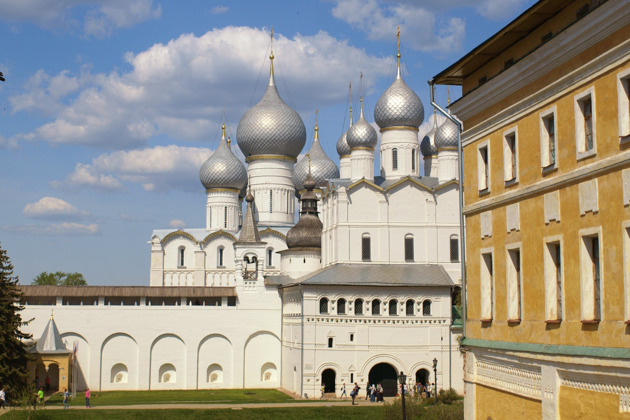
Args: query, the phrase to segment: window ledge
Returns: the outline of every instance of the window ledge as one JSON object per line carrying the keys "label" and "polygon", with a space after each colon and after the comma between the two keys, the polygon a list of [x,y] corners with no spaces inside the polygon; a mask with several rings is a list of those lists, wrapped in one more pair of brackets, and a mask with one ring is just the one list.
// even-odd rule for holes
{"label": "window ledge", "polygon": [[545,323],[548,324],[559,324],[563,321],[561,319],[557,319],[555,320],[545,320]]}
{"label": "window ledge", "polygon": [[507,322],[509,324],[519,324],[521,323],[521,319],[508,319]]}
{"label": "window ledge", "polygon": [[630,320],[626,320],[624,323],[628,325],[630,325]]}
{"label": "window ledge", "polygon": [[582,152],[577,152],[576,160],[578,161],[589,158],[595,156],[596,156],[596,151],[595,146],[593,149],[588,151]]}
{"label": "window ledge", "polygon": [[491,318],[487,319],[481,319],[480,321],[483,323],[490,323],[494,320]]}
{"label": "window ledge", "polygon": [[619,136],[620,138],[619,143],[621,144],[625,144],[630,143],[630,133],[626,133],[624,136],[623,134]]}
{"label": "window ledge", "polygon": [[517,177],[505,181],[505,187],[510,187],[516,185],[518,185],[519,182]]}
{"label": "window ledge", "polygon": [[478,191],[479,196],[489,195],[490,193],[489,187]]}
{"label": "window ledge", "polygon": [[601,321],[599,319],[595,319],[593,320],[581,320],[581,323],[584,324],[597,324]]}
{"label": "window ledge", "polygon": [[554,163],[554,164],[546,166],[541,168],[541,171],[543,175],[544,176],[554,172],[558,171],[558,167],[557,164]]}

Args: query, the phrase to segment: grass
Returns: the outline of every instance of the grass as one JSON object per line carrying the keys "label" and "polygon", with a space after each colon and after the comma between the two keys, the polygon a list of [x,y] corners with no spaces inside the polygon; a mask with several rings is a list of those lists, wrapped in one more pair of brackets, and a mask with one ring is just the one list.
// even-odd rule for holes
{"label": "grass", "polygon": [[[131,405],[160,404],[201,403],[214,403],[237,404],[296,402],[293,398],[279,391],[272,389],[228,389],[224,390],[184,390],[162,391],[91,391],[90,406]],[[63,396],[59,393],[54,395],[46,402],[47,406],[61,406],[63,402]],[[77,393],[76,398],[70,400],[69,406],[85,406],[85,399],[82,393]]]}
{"label": "grass", "polygon": [[383,418],[384,406],[352,407],[323,407],[279,408],[245,408],[238,410],[229,409],[197,410],[170,409],[165,410],[45,410],[29,411],[12,411],[3,416],[3,420],[54,420],[58,419],[81,420],[115,419],[120,420],[143,420],[149,418],[153,420],[171,419],[176,420],[181,419],[185,420],[200,419],[224,420],[228,419],[251,420],[292,420],[300,418],[318,420],[348,420],[379,419]]}

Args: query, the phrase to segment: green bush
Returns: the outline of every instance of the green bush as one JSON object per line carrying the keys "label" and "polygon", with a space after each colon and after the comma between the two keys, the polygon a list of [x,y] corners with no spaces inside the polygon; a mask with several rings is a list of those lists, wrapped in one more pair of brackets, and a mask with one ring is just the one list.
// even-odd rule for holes
{"label": "green bush", "polygon": [[[405,398],[405,407],[407,420],[463,420],[464,416],[463,409],[463,398],[452,389],[448,390],[441,390],[438,395],[438,403],[435,402],[435,398],[423,399],[416,397]],[[402,419],[402,401],[399,397],[391,404],[384,405],[383,419]]]}

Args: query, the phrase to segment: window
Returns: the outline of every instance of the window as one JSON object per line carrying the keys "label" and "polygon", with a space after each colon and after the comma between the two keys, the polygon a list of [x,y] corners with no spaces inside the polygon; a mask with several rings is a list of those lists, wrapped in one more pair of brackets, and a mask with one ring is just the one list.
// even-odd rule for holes
{"label": "window", "polygon": [[363,300],[361,299],[356,299],[354,302],[354,311],[355,315],[363,315]]}
{"label": "window", "polygon": [[507,183],[516,181],[517,177],[517,145],[516,130],[512,130],[504,134],[503,141],[504,163],[504,181]]}
{"label": "window", "polygon": [[227,206],[226,205],[224,208],[224,228],[227,228],[228,210]]}
{"label": "window", "polygon": [[273,267],[273,248],[268,248],[267,251],[267,266],[269,267]]}
{"label": "window", "polygon": [[555,114],[556,110],[554,106],[553,108],[540,114],[540,128],[541,150],[541,166],[543,169],[556,167],[556,123]]}
{"label": "window", "polygon": [[352,342],[354,341],[354,334],[352,333],[350,333],[349,337],[349,341]]}
{"label": "window", "polygon": [[369,234],[364,234],[362,237],[362,260],[365,261],[370,261],[371,259],[371,243]]}
{"label": "window", "polygon": [[594,103],[594,89],[592,88],[574,97],[575,119],[576,145],[577,155],[578,159],[589,156],[596,153],[596,141],[595,124]]}
{"label": "window", "polygon": [[372,310],[371,311],[372,315],[380,315],[380,308],[381,304],[380,300],[376,299],[371,302],[372,306],[371,307]]}
{"label": "window", "polygon": [[227,306],[236,306],[236,297],[234,296],[229,296],[227,299]]}
{"label": "window", "polygon": [[581,262],[581,279],[582,301],[582,321],[590,322],[588,321],[596,322],[601,320],[602,311],[601,294],[601,278],[600,255],[600,243],[598,234],[591,235],[582,237],[581,252],[580,258]]}
{"label": "window", "polygon": [[224,265],[224,260],[223,262],[224,254],[224,246],[223,248],[222,246],[218,248],[217,261],[217,266],[219,267],[223,267]]}
{"label": "window", "polygon": [[458,262],[459,260],[459,243],[458,238],[455,234],[450,237],[450,261],[453,262]]}
{"label": "window", "polygon": [[411,165],[412,171],[415,171],[416,169],[416,151],[417,150],[413,149],[411,151]]}
{"label": "window", "polygon": [[491,321],[493,317],[493,257],[492,252],[481,253],[481,263],[480,261],[481,269],[480,277],[481,297],[481,321]]}
{"label": "window", "polygon": [[346,313],[346,300],[342,298],[338,300],[337,305],[337,313],[343,315],[347,314]]}
{"label": "window", "polygon": [[329,300],[326,298],[321,298],[320,301],[320,314],[328,314],[328,306]]}
{"label": "window", "polygon": [[423,316],[431,316],[431,306],[432,302],[429,300],[425,300],[422,305],[423,312]]}
{"label": "window", "polygon": [[393,148],[392,151],[392,166],[393,170],[398,170],[398,153],[396,148]]}
{"label": "window", "polygon": [[185,248],[184,246],[180,246],[178,249],[178,267],[185,267]]}
{"label": "window", "polygon": [[630,69],[628,69],[617,75],[618,110],[619,132],[619,137],[622,138],[630,136]]}
{"label": "window", "polygon": [[291,213],[290,212],[290,194],[287,193],[287,214]]}
{"label": "window", "polygon": [[395,316],[397,315],[397,311],[398,301],[394,299],[389,301],[389,315],[391,316]]}
{"label": "window", "polygon": [[545,250],[544,270],[545,286],[545,309],[547,321],[559,321],[562,319],[563,305],[563,294],[561,256],[561,247],[559,241],[546,243]]}
{"label": "window", "polygon": [[272,213],[273,211],[273,193],[271,189],[269,192],[269,200],[270,198],[269,205],[269,212]]}
{"label": "window", "polygon": [[406,315],[408,316],[412,316],[414,315],[415,301],[411,299],[408,299],[406,303]]}
{"label": "window", "polygon": [[478,189],[480,193],[484,193],[489,191],[489,147],[488,140],[478,147]]}
{"label": "window", "polygon": [[623,230],[623,249],[624,279],[624,314],[626,323],[630,323],[630,254],[630,222],[625,222]]}
{"label": "window", "polygon": [[334,338],[333,337],[329,337],[328,340],[328,348],[333,348],[334,340]]}
{"label": "window", "polygon": [[404,244],[405,260],[408,262],[413,262],[414,260],[414,237],[411,235],[406,235],[404,239]]}
{"label": "window", "polygon": [[521,256],[520,249],[512,249],[507,251],[507,258],[506,277],[507,281],[508,305],[508,322],[513,321],[520,321],[522,308],[521,301],[522,296],[521,295],[522,288],[521,281]]}

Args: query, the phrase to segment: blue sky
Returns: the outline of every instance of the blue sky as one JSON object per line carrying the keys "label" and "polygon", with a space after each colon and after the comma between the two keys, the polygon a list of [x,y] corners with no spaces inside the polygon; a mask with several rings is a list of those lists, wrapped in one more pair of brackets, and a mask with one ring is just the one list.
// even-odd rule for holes
{"label": "blue sky", "polygon": [[[431,115],[427,80],[497,31],[532,4],[534,0],[507,0],[387,1],[383,0],[241,1],[79,0],[0,0],[0,69],[8,80],[0,85],[0,244],[7,250],[22,284],[29,284],[40,271],[79,271],[91,285],[149,285],[149,238],[153,228],[204,227],[205,193],[198,179],[198,169],[217,146],[223,117],[233,138],[241,115],[261,98],[268,77],[269,33],[273,24],[276,79],[282,98],[300,113],[308,130],[306,152],[312,141],[315,112],[319,108],[320,139],[328,156],[338,162],[335,144],[348,125],[348,83],[352,81],[354,109],[358,110],[360,71],[364,73],[365,115],[373,122],[373,105],[395,76],[396,27],[400,25],[403,76],[425,105],[425,132]],[[438,88],[437,100],[446,104],[447,90]],[[452,99],[459,97],[459,90],[451,92]]]}

